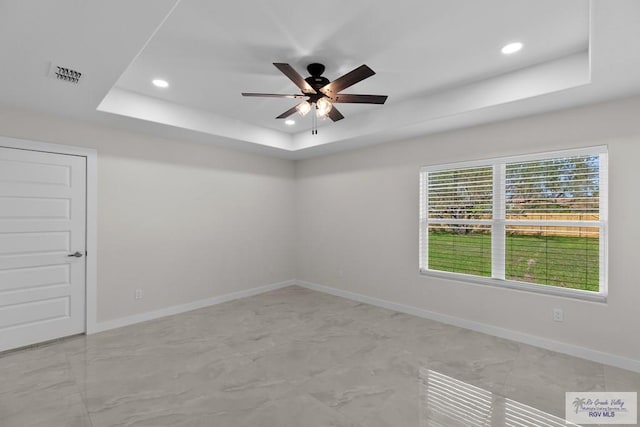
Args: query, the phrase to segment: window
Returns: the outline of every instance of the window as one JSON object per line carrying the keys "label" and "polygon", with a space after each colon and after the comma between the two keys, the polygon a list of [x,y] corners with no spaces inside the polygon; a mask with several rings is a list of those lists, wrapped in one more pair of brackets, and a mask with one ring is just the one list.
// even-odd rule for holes
{"label": "window", "polygon": [[585,149],[426,167],[422,168],[420,177],[420,272],[549,293],[601,300],[606,297],[607,147]]}

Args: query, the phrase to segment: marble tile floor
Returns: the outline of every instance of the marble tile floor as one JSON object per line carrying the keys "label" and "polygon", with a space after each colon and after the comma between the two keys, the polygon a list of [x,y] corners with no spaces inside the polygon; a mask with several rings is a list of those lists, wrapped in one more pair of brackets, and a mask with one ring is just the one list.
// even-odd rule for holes
{"label": "marble tile floor", "polygon": [[0,427],[55,427],[172,426],[333,427],[520,426],[560,426],[564,424],[564,391],[640,391],[640,375],[623,370],[294,286],[239,300],[89,336],[79,336],[39,347],[0,354]]}

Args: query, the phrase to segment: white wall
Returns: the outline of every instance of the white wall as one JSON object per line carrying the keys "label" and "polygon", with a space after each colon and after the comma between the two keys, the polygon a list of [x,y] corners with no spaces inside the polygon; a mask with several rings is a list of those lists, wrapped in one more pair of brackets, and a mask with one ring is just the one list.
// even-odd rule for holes
{"label": "white wall", "polygon": [[[614,102],[387,144],[299,162],[296,166],[297,184],[298,245],[297,278],[309,282],[513,331],[640,361],[640,341],[637,328],[640,323],[640,224],[637,213],[640,209],[640,119],[640,97]],[[610,187],[609,281],[610,291],[608,303],[596,303],[422,276],[418,274],[418,175],[420,166],[603,144],[609,145]],[[563,307],[566,320],[562,323],[552,322],[553,307]]]}
{"label": "white wall", "polygon": [[[6,109],[0,111],[0,134],[9,137],[96,148],[98,152],[98,321],[103,322],[293,279],[295,275],[294,244],[294,166],[292,162],[180,141],[172,141],[48,116]],[[143,290],[144,299],[136,301],[133,297],[135,288]]]}

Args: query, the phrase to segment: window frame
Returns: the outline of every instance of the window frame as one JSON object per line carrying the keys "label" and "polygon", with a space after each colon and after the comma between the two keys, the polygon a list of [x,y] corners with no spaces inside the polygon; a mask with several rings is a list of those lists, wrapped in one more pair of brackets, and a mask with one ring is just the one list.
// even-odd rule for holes
{"label": "window frame", "polygon": [[[419,179],[419,271],[420,275],[472,283],[533,292],[543,294],[561,296],[597,302],[606,302],[608,293],[608,150],[606,145],[503,157],[425,166],[420,168]],[[599,156],[599,219],[595,221],[563,221],[563,225],[599,227],[599,292],[511,280],[493,277],[478,276],[469,274],[428,269],[429,242],[428,229],[430,222],[428,216],[428,183],[429,173],[455,169],[492,166],[493,170],[493,195],[492,220],[467,220],[474,224],[491,223],[492,255],[491,259],[492,275],[501,274],[504,278],[505,260],[496,260],[493,244],[506,245],[505,228],[510,225],[558,225],[558,220],[536,220],[526,221],[505,219],[504,195],[506,191],[505,172],[507,163],[514,163],[580,156],[595,156]]]}

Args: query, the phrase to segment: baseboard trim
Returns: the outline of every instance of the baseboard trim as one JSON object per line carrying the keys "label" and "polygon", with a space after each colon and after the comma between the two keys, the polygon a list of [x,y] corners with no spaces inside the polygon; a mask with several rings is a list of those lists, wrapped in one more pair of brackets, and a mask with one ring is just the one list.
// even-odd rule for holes
{"label": "baseboard trim", "polygon": [[118,328],[206,307],[287,287],[296,285],[309,289],[392,310],[440,322],[526,344],[616,367],[640,373],[640,360],[631,359],[587,348],[524,333],[418,308],[323,285],[301,280],[288,280],[283,282],[261,286],[245,290],[152,311],[96,323],[94,328],[86,333],[91,334]]}
{"label": "baseboard trim", "polygon": [[298,280],[294,284],[308,289],[325,293],[376,306],[440,322],[518,342],[577,357],[616,367],[640,373],[640,360],[631,359],[587,348],[507,329],[422,309],[360,294],[310,282]]}
{"label": "baseboard trim", "polygon": [[275,290],[291,286],[296,284],[296,280],[289,280],[283,282],[261,286],[245,290],[183,304],[168,307],[161,309],[124,317],[96,323],[94,328],[86,333],[91,334],[101,332],[159,318],[182,313],[238,299],[256,295]]}

